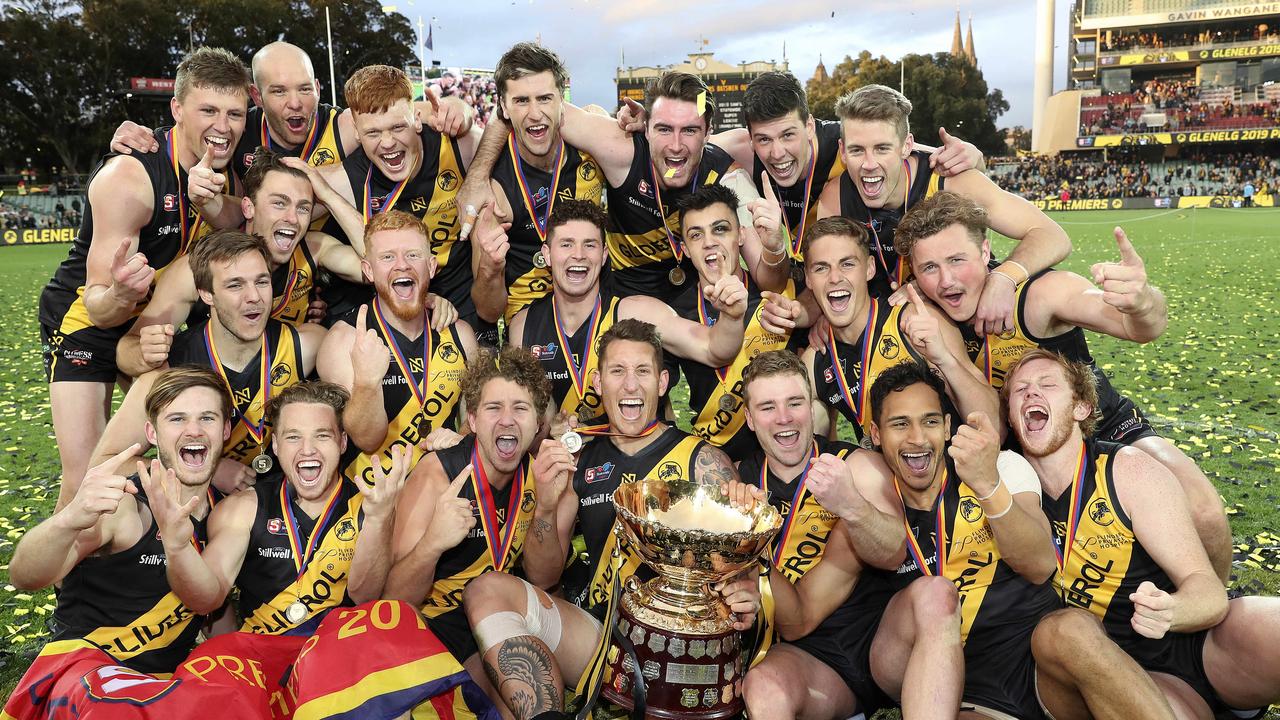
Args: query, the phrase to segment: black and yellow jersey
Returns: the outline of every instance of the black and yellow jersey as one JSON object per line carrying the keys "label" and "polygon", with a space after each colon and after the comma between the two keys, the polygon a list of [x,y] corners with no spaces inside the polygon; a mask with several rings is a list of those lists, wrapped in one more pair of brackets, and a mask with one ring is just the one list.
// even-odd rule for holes
{"label": "black and yellow jersey", "polygon": [[923,200],[943,189],[945,179],[933,173],[929,165],[930,153],[915,149],[911,154],[916,159],[916,168],[913,172],[904,159],[905,200],[902,206],[895,209],[887,208],[869,209],[862,200],[857,188],[847,172],[841,176],[839,188],[840,215],[864,224],[868,230],[872,257],[877,272],[868,286],[873,297],[888,297],[891,292],[890,282],[901,284],[910,274],[909,264],[900,262],[894,246],[894,230],[910,206]]}
{"label": "black and yellow jersey", "polygon": [[[135,153],[126,157],[141,163],[149,178],[153,207],[151,218],[139,231],[138,251],[146,257],[148,265],[156,270],[156,279],[176,259],[186,253],[191,243],[209,232],[210,228],[187,198],[187,172],[179,165],[180,149],[174,145],[181,140],[169,127],[154,129],[153,134],[161,150],[153,153]],[[114,358],[114,343],[131,328],[132,319],[116,327],[105,329],[94,327],[83,301],[87,276],[87,261],[94,234],[94,210],[86,195],[81,228],[68,254],[42,292],[39,304],[39,319],[41,324],[65,336],[85,330],[104,346],[109,343]],[[101,161],[90,176],[90,185],[105,163],[119,154],[111,153]],[[134,318],[141,313],[146,303],[141,301],[133,313]]]}
{"label": "black and yellow jersey", "polygon": [[[119,662],[137,671],[153,673],[172,673],[191,651],[204,620],[185,606],[171,590],[167,577],[166,556],[158,526],[152,516],[147,529],[133,546],[118,553],[91,555],[73,567],[64,579],[53,615],[53,640],[84,638],[108,653]],[[136,488],[135,500],[143,507],[148,499],[135,474],[128,479]],[[194,520],[195,541],[202,543],[205,536],[205,520]]]}
{"label": "black and yellow jersey", "polygon": [[[760,289],[750,275],[744,272],[748,296],[743,342],[737,355],[730,366],[715,368],[687,359],[680,359],[680,367],[687,379],[693,432],[724,450],[732,457],[741,458],[759,448],[754,432],[746,426],[746,409],[742,391],[742,374],[748,364],[761,352],[784,349],[798,350],[802,338],[798,335],[772,333],[762,327],[760,317],[763,307]],[[720,314],[702,295],[699,281],[694,283],[684,292],[690,296],[686,301],[675,303],[684,319],[712,326]],[[782,296],[795,298],[795,284],[789,280]],[[692,310],[683,310],[691,304]]]}
{"label": "black and yellow jersey", "polygon": [[271,397],[304,379],[304,368],[298,329],[275,320],[269,320],[263,335],[261,349],[240,371],[221,364],[216,346],[211,339],[211,319],[190,328],[174,337],[168,360],[170,366],[195,365],[216,370],[227,384],[232,398],[231,435],[223,446],[222,457],[248,465],[254,457],[262,453],[270,453],[270,427],[266,420],[265,408]]}
{"label": "black and yellow jersey", "polygon": [[886,300],[873,298],[868,304],[867,324],[857,344],[848,344],[835,339],[833,334],[828,336],[826,353],[816,353],[812,379],[815,396],[834,407],[852,424],[855,435],[861,440],[869,434],[872,421],[870,410],[870,388],[881,373],[899,363],[924,361],[904,336],[901,327],[903,306],[891,306]]}
{"label": "black and yellow jersey", "polygon": [[[306,320],[307,312],[320,270],[305,241],[298,244],[287,263],[273,269],[271,273],[272,291],[271,317],[291,326],[300,327]],[[209,319],[209,307],[198,299],[192,306],[186,321],[189,327]]]}
{"label": "black and yellow jersey", "polygon": [[537,261],[546,232],[547,221],[557,201],[577,199],[601,204],[603,191],[603,176],[595,160],[588,154],[561,142],[554,169],[548,172],[521,161],[513,132],[508,138],[506,151],[497,158],[490,178],[501,186],[512,212],[511,227],[507,232],[509,247],[506,257],[505,274],[508,296],[505,318],[507,322],[522,308],[550,293],[552,289],[550,272],[544,262]]}
{"label": "black and yellow jersey", "polygon": [[[331,608],[353,604],[347,593],[348,576],[362,520],[362,495],[352,481],[339,477],[331,490],[325,508],[313,519],[297,505],[287,480],[254,485],[257,507],[244,560],[235,582],[238,589],[237,612],[245,632],[278,635],[312,635]],[[295,621],[288,618],[288,607],[300,602],[307,612]]]}
{"label": "black and yellow jersey", "polygon": [[[716,145],[706,144],[693,179],[686,188],[665,190],[658,184],[647,140],[640,132],[633,136],[634,155],[626,180],[618,187],[607,187],[609,222],[606,242],[610,258],[615,293],[620,297],[669,294],[697,278],[697,272],[684,252],[677,205],[678,199],[690,193],[695,186],[717,184],[734,164],[731,156]],[[678,267],[682,269],[684,282],[678,284],[671,282],[670,273]],[[672,248],[673,241],[682,259],[677,261]]]}
{"label": "black and yellow jersey", "polygon": [[461,612],[462,594],[467,582],[484,573],[495,570],[505,572],[513,569],[520,557],[536,504],[535,484],[532,475],[532,458],[528,456],[521,462],[510,481],[501,488],[493,487],[486,478],[483,462],[475,452],[475,435],[470,435],[459,444],[436,453],[446,476],[450,480],[458,475],[468,464],[472,465],[471,478],[459,492],[458,497],[471,502],[478,512],[479,521],[460,543],[442,554],[436,563],[434,584],[422,607],[422,613],[429,618],[437,618],[454,611]]}
{"label": "black and yellow jersey", "polygon": [[[841,122],[814,118],[816,143],[811,149],[810,165],[804,177],[789,187],[783,187],[770,180],[786,220],[790,240],[788,250],[790,257],[797,263],[803,263],[803,255],[798,248],[804,231],[817,217],[817,201],[828,181],[845,173],[845,168],[840,152]],[[760,177],[767,169],[757,154],[754,158],[751,176],[762,197],[765,191]]]}
{"label": "black and yellow jersey", "polygon": [[551,402],[561,411],[578,418],[584,425],[603,415],[602,402],[591,383],[591,376],[597,365],[598,357],[596,351],[599,338],[617,322],[619,299],[602,292],[598,297],[598,309],[576,329],[566,336],[560,329],[553,294],[530,303],[526,312],[522,338],[523,344],[542,365],[551,386]]}
{"label": "black and yellow jersey", "polygon": [[[626,455],[607,437],[599,437],[586,444],[578,457],[577,468],[573,478],[573,490],[578,500],[578,531],[583,537],[586,551],[565,570],[563,585],[565,598],[589,610],[607,601],[612,589],[614,569],[611,558],[616,536],[613,532],[615,511],[611,496],[621,483],[654,478],[668,480],[693,480],[695,456],[706,443],[699,438],[669,426],[657,431],[660,436],[634,455]],[[621,580],[635,574],[643,567],[639,555],[625,540],[620,548],[622,560]]]}
{"label": "black and yellow jersey", "polygon": [[249,109],[244,130],[236,147],[232,160],[234,172],[242,179],[252,163],[255,150],[260,146],[268,148],[278,155],[285,157],[297,157],[316,167],[342,162],[346,156],[340,134],[338,119],[342,110],[326,103],[318,103],[312,127],[307,137],[301,145],[291,148],[284,147],[271,140],[264,108],[256,104]]}
{"label": "black and yellow jersey", "polygon": [[[425,324],[423,333],[411,340],[383,318],[377,299],[368,304],[368,327],[375,330],[390,350],[392,357],[382,381],[383,403],[389,422],[384,440],[376,453],[385,472],[390,470],[392,448],[397,445],[408,449],[411,468],[425,453],[417,446],[420,439],[436,428],[455,428],[461,399],[460,379],[468,361],[455,325],[439,333]],[[375,481],[371,465],[371,455],[361,452],[351,444],[343,458],[343,472],[346,477],[371,483]],[[354,323],[354,315],[345,320]]]}

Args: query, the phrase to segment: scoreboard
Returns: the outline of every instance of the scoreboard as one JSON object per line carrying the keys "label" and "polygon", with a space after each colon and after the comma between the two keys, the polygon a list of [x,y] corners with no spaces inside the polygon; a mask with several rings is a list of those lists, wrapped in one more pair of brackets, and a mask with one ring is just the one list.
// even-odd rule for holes
{"label": "scoreboard", "polygon": [[[745,118],[743,114],[743,96],[747,86],[759,73],[736,73],[728,74],[702,75],[702,78],[707,84],[716,107],[713,132],[745,126]],[[619,104],[625,99],[631,99],[643,104],[645,88],[650,80],[646,78],[617,79],[617,95]]]}

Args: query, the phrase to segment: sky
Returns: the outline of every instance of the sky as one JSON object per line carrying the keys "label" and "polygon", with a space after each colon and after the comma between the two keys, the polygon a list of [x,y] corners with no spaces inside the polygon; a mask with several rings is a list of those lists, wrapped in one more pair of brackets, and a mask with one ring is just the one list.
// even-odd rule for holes
{"label": "sky", "polygon": [[[957,0],[860,0],[856,3],[834,0],[741,0],[734,2],[675,0],[483,0],[450,4],[421,0],[386,0],[389,6],[408,17],[416,29],[419,16],[425,24],[433,19],[434,58],[444,65],[491,68],[509,45],[536,38],[562,56],[572,76],[572,98],[576,104],[598,103],[612,110],[615,106],[614,74],[624,52],[627,66],[666,65],[679,62],[701,47],[700,37],[709,40],[706,49],[728,63],[783,59],[784,42],[792,73],[805,83],[822,57],[829,71],[847,54],[856,56],[862,49],[893,59],[909,54],[949,51],[957,7]],[[1011,109],[997,120],[997,126],[1031,125],[1035,18],[1035,0],[959,0],[963,28],[972,12],[975,52],[989,87],[1001,89]],[[1065,87],[1065,44],[1070,0],[1057,0],[1054,90]]]}

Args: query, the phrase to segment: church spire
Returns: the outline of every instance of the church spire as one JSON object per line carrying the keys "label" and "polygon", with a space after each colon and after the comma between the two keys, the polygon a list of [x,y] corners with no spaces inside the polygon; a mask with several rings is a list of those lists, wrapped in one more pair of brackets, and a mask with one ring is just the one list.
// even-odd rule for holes
{"label": "church spire", "polygon": [[969,64],[975,67],[977,66],[976,55],[974,47],[972,20],[972,13],[969,13],[968,26],[965,41],[964,55]]}
{"label": "church spire", "polygon": [[961,18],[960,13],[959,3],[957,2],[956,16],[955,20],[952,45],[950,53],[953,57],[960,58],[964,56],[964,52],[962,42]]}

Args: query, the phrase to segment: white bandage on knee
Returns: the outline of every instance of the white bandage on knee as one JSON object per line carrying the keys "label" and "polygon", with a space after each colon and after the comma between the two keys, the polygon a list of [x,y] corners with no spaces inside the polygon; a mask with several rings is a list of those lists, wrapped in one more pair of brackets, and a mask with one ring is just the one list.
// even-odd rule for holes
{"label": "white bandage on knee", "polygon": [[529,633],[543,641],[552,652],[557,649],[562,635],[562,622],[558,608],[552,603],[551,607],[544,607],[541,602],[538,591],[530,584],[526,584],[527,591],[525,621],[529,629]]}
{"label": "white bandage on knee", "polygon": [[498,612],[479,621],[472,630],[482,655],[495,646],[512,638],[529,635],[539,639],[553,652],[557,649],[562,635],[562,624],[558,609],[554,605],[549,608],[543,606],[534,587],[527,584],[526,611],[524,615],[511,611]]}
{"label": "white bandage on knee", "polygon": [[502,611],[484,618],[474,625],[473,631],[476,641],[482,655],[491,648],[511,638],[531,634],[526,626],[524,618],[521,614],[510,611]]}

